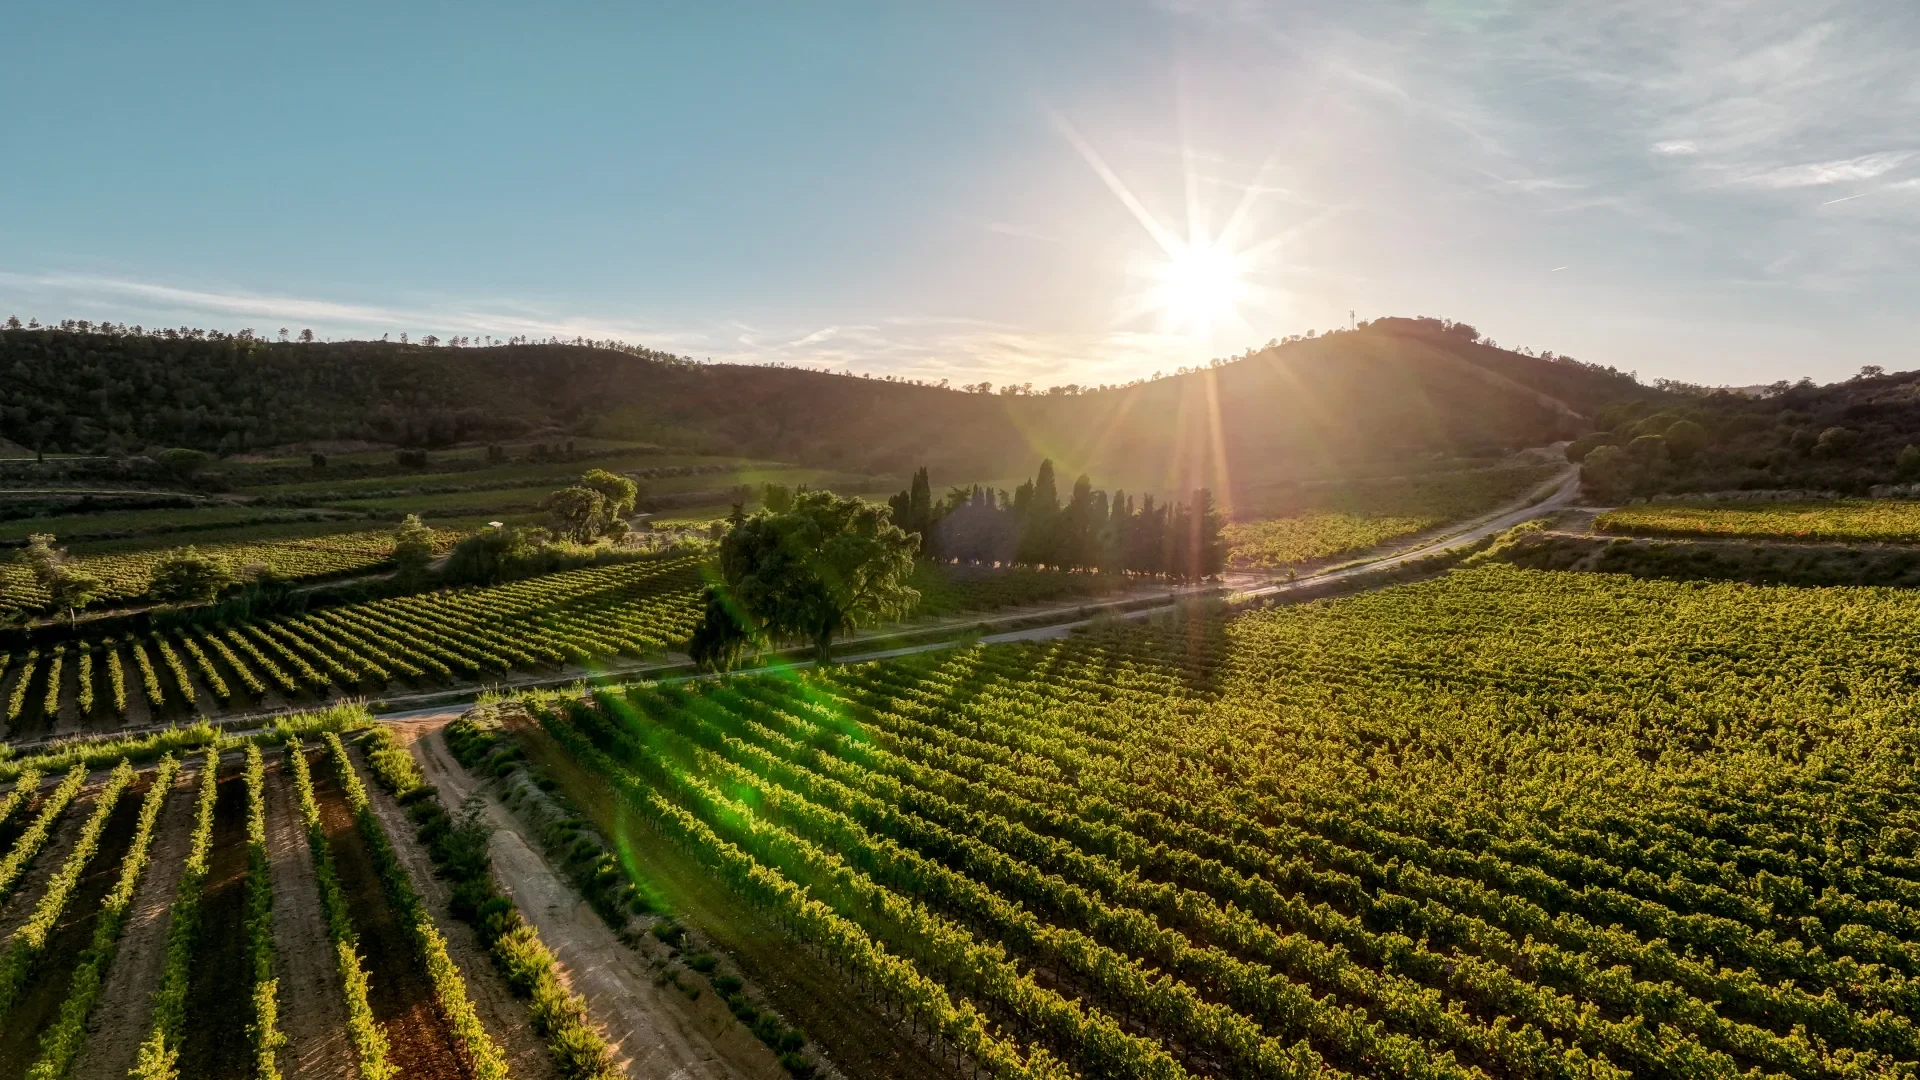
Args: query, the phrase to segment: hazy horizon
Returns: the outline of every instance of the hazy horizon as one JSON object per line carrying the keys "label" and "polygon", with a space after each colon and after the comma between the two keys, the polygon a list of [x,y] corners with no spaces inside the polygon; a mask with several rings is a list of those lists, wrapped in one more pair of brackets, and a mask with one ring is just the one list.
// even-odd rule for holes
{"label": "hazy horizon", "polygon": [[1116,383],[1377,315],[1434,315],[1471,322],[1507,347],[1533,346],[1654,377],[1728,385],[1845,377],[1867,362],[1904,370],[1920,200],[1919,93],[1902,63],[1920,36],[1920,14],[1858,2],[1784,14],[1754,3],[1518,8],[1467,1],[1411,5],[1087,4],[838,8],[834,20],[783,7],[729,20],[710,13],[461,8],[457,18],[350,4],[315,14],[212,4],[184,14],[75,3],[15,15],[16,59],[0,77],[18,112],[0,197],[14,212],[0,264],[0,314],[376,338],[385,333],[615,337],[703,359],[782,363],[962,382]]}

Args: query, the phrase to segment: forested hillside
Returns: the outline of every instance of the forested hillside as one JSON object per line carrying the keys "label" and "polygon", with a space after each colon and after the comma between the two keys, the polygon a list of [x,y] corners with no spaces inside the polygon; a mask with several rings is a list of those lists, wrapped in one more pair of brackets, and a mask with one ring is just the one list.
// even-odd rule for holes
{"label": "forested hillside", "polygon": [[1920,372],[1888,373],[1871,366],[1850,380],[1827,385],[1780,383],[1746,392],[1700,390],[1663,401],[1623,402],[1602,410],[1595,419],[1598,430],[1569,447],[1569,457],[1584,464],[1587,487],[1606,502],[1662,493],[1776,489],[1867,494],[1877,485],[1920,483]]}
{"label": "forested hillside", "polygon": [[1243,477],[1312,472],[1330,463],[1494,452],[1578,435],[1604,402],[1650,392],[1618,372],[1566,359],[1500,351],[1467,328],[1432,320],[1388,319],[1354,331],[1282,344],[1189,373],[1112,389],[985,393],[795,369],[691,362],[664,353],[555,344],[454,348],[377,342],[272,342],[250,337],[32,329],[0,329],[0,369],[9,390],[0,406],[0,437],[48,452],[123,453],[178,446],[232,453],[318,439],[357,439],[427,447],[547,431],[626,438],[868,472],[898,471],[926,462],[954,480],[1006,478],[1048,456],[1069,474],[1090,469],[1132,488],[1232,490]]}

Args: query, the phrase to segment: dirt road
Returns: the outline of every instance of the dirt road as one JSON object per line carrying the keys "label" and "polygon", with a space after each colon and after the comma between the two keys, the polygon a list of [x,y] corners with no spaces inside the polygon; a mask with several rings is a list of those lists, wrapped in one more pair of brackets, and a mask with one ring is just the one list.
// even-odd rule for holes
{"label": "dirt road", "polygon": [[[489,793],[483,793],[488,818],[495,828],[490,847],[496,879],[559,959],[563,980],[586,999],[591,1016],[615,1047],[617,1060],[628,1077],[680,1080],[778,1080],[786,1075],[771,1053],[730,1016],[711,994],[695,1002],[660,978],[638,954],[624,945],[518,830],[517,819]],[[481,785],[452,759],[436,723],[400,729],[402,739],[412,737],[411,751],[447,806],[456,808]]]}

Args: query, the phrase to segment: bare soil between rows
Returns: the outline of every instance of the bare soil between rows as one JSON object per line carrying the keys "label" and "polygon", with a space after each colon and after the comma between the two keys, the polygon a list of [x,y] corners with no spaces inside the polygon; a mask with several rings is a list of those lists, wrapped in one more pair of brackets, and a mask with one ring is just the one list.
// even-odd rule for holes
{"label": "bare soil between rows", "polygon": [[89,1036],[72,1070],[74,1080],[125,1080],[135,1061],[139,1044],[145,1038],[152,1014],[152,998],[164,970],[171,911],[190,844],[196,807],[200,768],[192,763],[181,769],[159,815],[149,862],[135,891],[129,916],[92,1021]]}
{"label": "bare soil between rows", "polygon": [[[0,1021],[0,1080],[18,1080],[38,1057],[40,1036],[56,1017],[69,992],[75,964],[89,943],[104,900],[119,877],[121,861],[129,849],[138,820],[139,803],[152,779],[148,772],[122,792],[102,834],[101,841],[47,941],[40,960],[11,1010]],[[93,798],[68,808],[61,828],[77,834],[97,806]],[[41,894],[37,889],[31,899],[26,902],[37,904]]]}
{"label": "bare soil between rows", "polygon": [[415,960],[410,933],[396,918],[366,844],[352,818],[330,754],[316,753],[309,762],[324,827],[341,886],[346,898],[369,976],[368,1000],[375,1019],[386,1031],[391,1051],[390,1060],[408,1080],[453,1080],[470,1075],[462,1053],[437,1006],[430,981]]}
{"label": "bare soil between rows", "polygon": [[248,963],[245,917],[247,794],[240,761],[222,761],[200,916],[201,920],[189,973],[185,1020],[178,1068],[180,1076],[221,1080],[246,1078],[252,1070],[252,1048],[246,1029],[251,1020],[251,971]]}
{"label": "bare soil between rows", "polygon": [[288,1041],[279,1058],[283,1074],[289,1080],[346,1080],[354,1074],[342,986],[327,928],[297,797],[283,753],[269,754],[267,825],[274,897],[274,928],[281,1028]]}

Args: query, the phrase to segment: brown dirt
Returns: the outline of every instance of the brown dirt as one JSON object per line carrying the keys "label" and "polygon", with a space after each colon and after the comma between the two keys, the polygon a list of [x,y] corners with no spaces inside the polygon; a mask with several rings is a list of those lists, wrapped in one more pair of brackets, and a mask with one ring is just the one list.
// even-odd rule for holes
{"label": "brown dirt", "polygon": [[[0,1027],[0,1080],[14,1080],[23,1076],[38,1054],[38,1041],[46,1026],[55,1018],[69,991],[74,964],[90,941],[96,919],[105,898],[120,874],[120,862],[130,845],[137,820],[141,797],[151,775],[141,778],[122,793],[99,843],[48,942],[33,976]],[[84,815],[93,812],[93,798],[79,808]],[[74,823],[70,830],[77,834],[80,826]]]}
{"label": "brown dirt", "polygon": [[[520,832],[518,820],[488,792],[486,796],[489,819],[496,828],[490,847],[496,881],[558,957],[562,981],[586,999],[591,1017],[616,1048],[616,1056],[627,1075],[636,1079],[668,1076],[693,1080],[775,1080],[786,1075],[770,1051],[733,1018],[716,996],[707,992],[695,1001],[665,983],[650,960],[623,943]],[[455,808],[480,785],[454,761],[439,732],[408,725],[394,729],[404,739],[418,736],[411,750],[447,805]]]}
{"label": "brown dirt", "polygon": [[[0,824],[0,858],[9,852],[18,838],[37,816],[46,792],[51,790],[59,782],[60,776],[43,777],[38,792],[30,797],[25,805],[16,807],[8,818]],[[0,902],[0,927],[6,926],[5,913],[11,901]],[[11,793],[11,783],[5,791],[0,791],[0,798]],[[4,940],[6,931],[0,929],[0,940]],[[59,835],[56,829],[55,839]],[[31,878],[31,870],[27,876]]]}
{"label": "brown dirt", "polygon": [[774,1008],[821,1046],[837,1068],[854,1080],[890,1080],[902,1077],[955,1076],[954,1067],[916,1040],[906,1027],[864,1005],[862,996],[831,968],[806,951],[778,925],[742,903],[698,863],[648,830],[638,817],[614,802],[602,781],[588,774],[543,736],[522,730],[524,745],[608,836],[626,837],[628,854],[646,876],[649,884],[665,896],[680,920],[696,927],[734,960],[745,978],[762,990]]}
{"label": "brown dirt", "polygon": [[182,1077],[209,1078],[246,1077],[252,1069],[252,1047],[245,1028],[251,1020],[251,981],[245,930],[246,830],[246,791],[237,754],[222,761],[201,913],[202,922],[189,975],[183,1040],[177,1069]]}
{"label": "brown dirt", "polygon": [[[51,834],[10,895],[0,902],[0,943],[8,940],[30,916],[42,893],[47,881],[65,860],[78,838],[88,802],[97,794],[99,783],[93,783],[71,802],[54,824]],[[47,794],[63,777],[55,776],[47,783],[43,782],[42,793],[26,811],[16,811],[11,826],[14,833],[0,851],[10,850],[12,843],[38,815]]]}
{"label": "brown dirt", "polygon": [[347,1033],[347,1016],[334,953],[328,935],[296,794],[282,754],[269,754],[267,801],[268,848],[272,866],[276,960],[279,986],[281,1028],[289,1041],[279,1056],[284,1076],[291,1080],[346,1080],[353,1075],[353,1052]]}
{"label": "brown dirt", "polygon": [[124,1080],[132,1066],[151,1019],[153,992],[157,989],[165,964],[170,910],[182,875],[193,826],[200,769],[194,766],[181,769],[157,821],[149,862],[135,893],[117,953],[90,1024],[90,1035],[71,1073],[76,1080]]}
{"label": "brown dirt", "polygon": [[369,1006],[389,1037],[392,1061],[406,1078],[455,1078],[469,1075],[453,1035],[438,1011],[430,982],[414,959],[412,942],[389,905],[370,854],[351,817],[329,753],[310,758],[314,785],[331,851],[369,974]]}
{"label": "brown dirt", "polygon": [[453,918],[450,912],[451,887],[434,873],[431,858],[416,837],[413,825],[397,802],[375,782],[363,756],[355,754],[373,806],[404,865],[447,942],[449,954],[465,977],[469,996],[487,1030],[501,1046],[516,1080],[557,1080],[560,1074],[543,1040],[533,1033],[528,1005],[513,994],[472,927]]}

